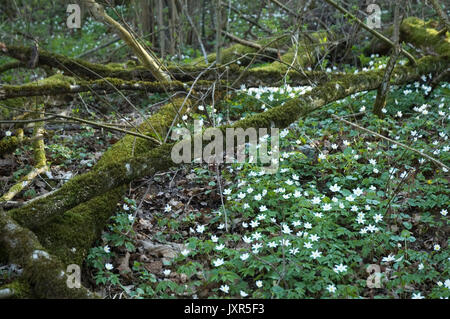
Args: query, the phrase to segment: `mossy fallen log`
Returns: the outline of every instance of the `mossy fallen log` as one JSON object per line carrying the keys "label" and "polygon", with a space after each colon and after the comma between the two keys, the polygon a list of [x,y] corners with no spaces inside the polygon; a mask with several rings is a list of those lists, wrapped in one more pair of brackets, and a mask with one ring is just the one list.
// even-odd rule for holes
{"label": "mossy fallen log", "polygon": [[4,251],[5,249],[9,261],[22,266],[23,271],[22,278],[32,287],[33,293],[36,297],[43,298],[89,298],[93,296],[88,290],[83,287],[76,289],[69,288],[67,284],[67,276],[64,270],[63,264],[54,256],[48,253],[39,242],[35,234],[29,230],[22,227],[0,208],[0,240]]}
{"label": "mossy fallen log", "polygon": [[34,232],[45,249],[59,258],[64,265],[76,264],[81,267],[95,241],[99,238],[104,226],[116,209],[116,205],[122,198],[126,190],[126,186],[121,186],[83,203],[67,211],[59,217],[41,227],[37,228]]}
{"label": "mossy fallen log", "polygon": [[[89,80],[98,80],[102,78],[113,78],[128,81],[142,81],[147,82],[156,80],[152,74],[142,66],[133,67],[127,69],[121,65],[103,65],[92,63],[79,59],[69,58],[62,55],[48,52],[40,48],[40,53],[39,65],[43,65],[59,69],[67,76],[74,77],[74,76]],[[222,73],[226,72],[228,81],[232,82],[236,80],[244,70],[244,68],[253,58],[258,50],[238,44],[234,45],[229,48],[223,49],[222,57],[224,65],[218,65],[211,69],[205,72],[205,65],[201,63],[197,65],[168,66],[168,71],[174,80],[184,82],[193,81],[201,75],[200,80],[211,81],[215,81],[218,73]],[[248,86],[269,85],[273,85],[272,79],[282,79],[286,74],[287,65],[281,63],[277,63],[271,68],[261,67],[254,70],[250,69],[246,70],[247,77],[242,77],[237,86],[243,83]],[[280,58],[284,62],[291,65],[294,60],[294,67],[311,65],[315,58],[307,52],[301,51],[308,49],[303,45],[299,45],[299,51],[295,62],[292,48]],[[32,49],[25,47],[12,45],[7,47],[7,51],[2,53],[19,60],[28,61]],[[308,82],[308,78],[314,79],[317,74],[308,72],[302,73],[291,71],[290,76],[293,82],[292,85],[301,85]],[[240,67],[237,63],[227,64],[246,54],[248,54],[245,59],[241,60],[242,64]],[[215,54],[208,55],[208,61],[213,62],[215,59]],[[271,62],[275,58],[269,57],[266,61]],[[267,76],[270,70],[270,77]]]}
{"label": "mossy fallen log", "polygon": [[14,61],[6,63],[0,65],[0,73],[2,73],[11,70],[23,67],[25,67],[25,63],[24,65],[21,61]]}
{"label": "mossy fallen log", "polygon": [[[105,78],[105,79],[89,81],[79,81],[71,83],[67,82],[45,83],[39,83],[35,82],[22,85],[4,85],[0,87],[0,100],[12,99],[22,97],[43,96],[47,96],[79,93],[84,92],[98,91],[106,93],[115,92],[119,90],[127,91],[143,91],[147,93],[168,93],[176,91],[181,91],[188,92],[192,82],[188,82],[184,83],[180,81],[164,82],[132,81],[128,81],[115,78]],[[195,82],[195,91],[207,90],[212,84],[210,81],[203,80]]]}
{"label": "mossy fallen log", "polygon": [[[437,23],[433,20],[425,21],[415,17],[408,17],[403,20],[400,29],[400,42],[410,43],[414,47],[421,50],[425,54],[450,55],[449,48],[450,38],[444,36],[440,36],[439,31],[436,30]],[[391,46],[377,39],[373,39],[369,45],[364,51],[366,55],[377,53],[383,55],[388,54],[391,49]],[[393,33],[393,26],[384,31],[387,36],[391,36]]]}
{"label": "mossy fallen log", "polygon": [[[33,230],[45,223],[59,212],[68,210],[94,197],[126,183],[140,176],[140,172],[129,170],[128,160],[133,161],[140,155],[155,147],[157,144],[149,140],[137,138],[133,136],[126,136],[110,148],[102,157],[92,170],[85,174],[75,177],[62,186],[57,192],[45,198],[32,202],[29,206],[19,208],[10,212],[21,224]],[[184,99],[174,99],[172,102],[165,105],[155,114],[141,124],[138,128],[140,132],[156,138],[165,138],[171,125],[178,116],[182,116],[191,106],[189,101],[183,105]],[[50,210],[46,208],[52,206]]]}

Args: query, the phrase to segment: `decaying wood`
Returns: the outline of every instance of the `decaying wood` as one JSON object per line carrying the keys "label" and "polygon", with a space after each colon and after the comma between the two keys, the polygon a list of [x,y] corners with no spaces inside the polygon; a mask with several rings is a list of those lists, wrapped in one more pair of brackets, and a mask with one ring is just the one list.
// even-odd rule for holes
{"label": "decaying wood", "polygon": [[0,241],[7,253],[9,261],[21,265],[24,270],[23,276],[33,287],[33,292],[37,297],[44,298],[88,298],[93,297],[93,294],[83,287],[76,289],[69,288],[67,284],[67,275],[60,261],[45,250],[37,239],[36,235],[29,230],[22,227],[0,208]]}
{"label": "decaying wood", "polygon": [[239,15],[239,17],[253,25],[257,27],[268,34],[272,34],[272,31],[269,29],[263,26],[256,21],[252,20],[247,17],[240,11],[234,7],[230,5],[226,2],[222,2],[222,6],[223,6],[233,11],[237,14]]}

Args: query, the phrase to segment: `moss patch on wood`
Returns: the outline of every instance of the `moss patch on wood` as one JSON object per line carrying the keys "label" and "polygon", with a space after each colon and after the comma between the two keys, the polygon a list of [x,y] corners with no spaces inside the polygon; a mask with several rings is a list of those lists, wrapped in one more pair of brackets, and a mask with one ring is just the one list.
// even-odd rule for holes
{"label": "moss patch on wood", "polygon": [[105,224],[116,208],[116,203],[119,202],[125,192],[126,187],[122,186],[94,198],[67,211],[62,215],[58,217],[34,231],[42,245],[50,252],[58,257],[65,265],[74,264],[82,265],[84,260],[93,244],[99,237]]}

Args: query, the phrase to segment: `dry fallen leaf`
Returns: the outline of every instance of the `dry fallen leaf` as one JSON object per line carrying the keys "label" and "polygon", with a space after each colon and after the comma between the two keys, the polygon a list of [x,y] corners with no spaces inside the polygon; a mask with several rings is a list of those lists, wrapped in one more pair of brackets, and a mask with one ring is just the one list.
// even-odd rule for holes
{"label": "dry fallen leaf", "polygon": [[117,268],[122,275],[126,274],[131,273],[131,270],[129,266],[130,253],[128,252],[127,251],[124,257],[120,259],[120,264]]}
{"label": "dry fallen leaf", "polygon": [[175,243],[160,244],[154,243],[149,240],[143,240],[139,241],[139,243],[143,248],[148,253],[157,257],[161,257],[169,259],[173,259],[174,258],[184,249],[184,245]]}
{"label": "dry fallen leaf", "polygon": [[146,264],[144,266],[148,271],[154,274],[160,274],[163,266],[162,262],[159,259],[158,261],[154,261]]}

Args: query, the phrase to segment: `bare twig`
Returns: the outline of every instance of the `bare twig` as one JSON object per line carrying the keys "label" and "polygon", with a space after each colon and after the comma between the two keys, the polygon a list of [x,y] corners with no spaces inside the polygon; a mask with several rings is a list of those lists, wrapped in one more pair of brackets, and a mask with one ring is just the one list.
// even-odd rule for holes
{"label": "bare twig", "polygon": [[343,118],[333,114],[331,114],[332,117],[342,122],[373,135],[398,145],[402,147],[418,154],[428,159],[439,166],[444,168],[448,170],[450,170],[450,168],[438,160],[420,151],[406,145],[400,142],[395,141],[380,134],[363,127],[356,124],[348,121],[344,119]]}
{"label": "bare twig", "polygon": [[431,3],[433,7],[437,13],[445,27],[446,31],[450,33],[450,22],[448,17],[444,10],[442,8],[438,0],[430,0]]}

